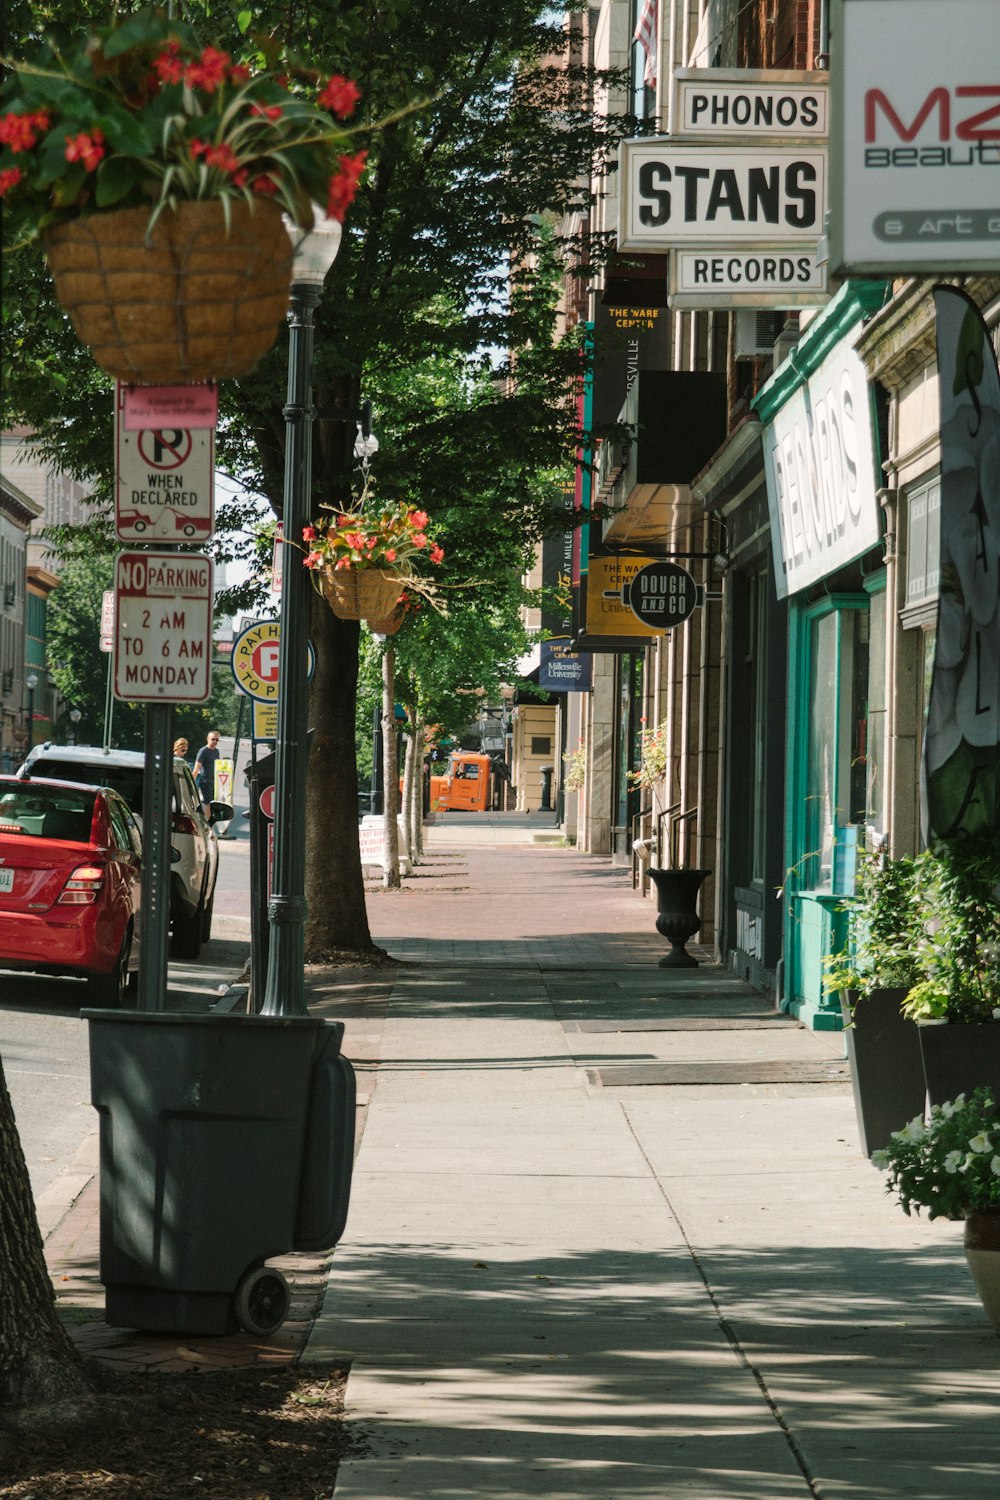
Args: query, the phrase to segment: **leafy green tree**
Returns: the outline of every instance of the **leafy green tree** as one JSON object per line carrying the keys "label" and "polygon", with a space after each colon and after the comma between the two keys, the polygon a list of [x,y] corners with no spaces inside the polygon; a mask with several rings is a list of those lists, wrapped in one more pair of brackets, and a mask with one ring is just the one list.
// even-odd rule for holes
{"label": "leafy green tree", "polygon": [[[580,358],[575,339],[556,337],[556,283],[569,248],[552,228],[585,205],[591,166],[612,150],[626,123],[594,116],[592,75],[568,60],[568,35],[541,0],[438,0],[340,0],[321,6],[307,2],[297,7],[263,3],[253,14],[247,33],[274,32],[322,68],[355,75],[364,92],[370,166],[317,314],[315,383],[319,407],[349,412],[383,386],[394,407],[383,414],[393,436],[379,454],[379,484],[418,499],[447,533],[449,587],[469,589],[469,622],[496,607],[503,587],[490,567],[504,567],[546,529],[554,504],[553,487],[539,480],[564,464],[577,438],[572,393]],[[307,843],[307,957],[371,952],[356,836],[355,724],[359,628],[337,619],[316,596],[310,625],[318,661],[312,688],[313,745],[307,798],[315,812]],[[111,405],[108,384],[74,342],[33,259],[11,256],[6,303],[9,419],[28,422],[65,469],[97,477],[101,499],[110,495]],[[227,472],[281,510],[286,346],[283,339],[251,376],[225,385],[218,448]],[[313,505],[342,504],[357,487],[353,419],[317,423]],[[244,44],[237,0],[187,0],[187,18],[236,55]],[[27,34],[53,13],[30,0],[14,0],[15,33]],[[76,4],[59,12],[58,24],[69,31],[90,12]],[[433,361],[441,361],[441,390],[434,391]],[[457,400],[453,376],[463,371]]]}

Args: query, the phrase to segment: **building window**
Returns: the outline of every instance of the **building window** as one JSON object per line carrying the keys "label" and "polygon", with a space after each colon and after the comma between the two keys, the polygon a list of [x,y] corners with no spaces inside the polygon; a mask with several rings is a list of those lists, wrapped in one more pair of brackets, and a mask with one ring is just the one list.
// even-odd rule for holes
{"label": "building window", "polygon": [[937,599],[939,588],[940,532],[940,478],[936,477],[908,490],[906,496],[908,526],[905,610],[914,609]]}

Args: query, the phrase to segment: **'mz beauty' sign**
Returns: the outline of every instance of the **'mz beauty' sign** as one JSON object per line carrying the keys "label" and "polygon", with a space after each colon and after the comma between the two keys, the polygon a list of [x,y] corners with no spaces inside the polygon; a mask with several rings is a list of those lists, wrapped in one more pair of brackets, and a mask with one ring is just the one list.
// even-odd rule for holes
{"label": "'mz beauty' sign", "polygon": [[839,42],[832,55],[832,166],[830,240],[833,273],[884,276],[995,270],[1000,260],[1000,0],[835,0],[832,21]]}
{"label": "'mz beauty' sign", "polygon": [[665,251],[680,245],[703,247],[722,243],[728,248],[771,242],[815,244],[822,233],[826,200],[826,151],[820,144],[783,143],[743,147],[696,143],[684,144],[667,137],[630,140],[622,144],[622,190],[619,248],[626,251]]}
{"label": "'mz beauty' sign", "polygon": [[789,398],[763,433],[763,446],[778,596],[786,598],[862,555],[881,540],[881,521],[875,481],[875,460],[866,374],[860,358],[850,346],[841,345]]}

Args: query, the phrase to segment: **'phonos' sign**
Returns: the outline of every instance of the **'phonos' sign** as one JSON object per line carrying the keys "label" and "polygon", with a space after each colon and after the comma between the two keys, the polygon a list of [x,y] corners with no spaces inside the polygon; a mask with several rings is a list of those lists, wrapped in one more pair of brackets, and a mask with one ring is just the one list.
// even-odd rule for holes
{"label": "'phonos' sign", "polygon": [[834,0],[831,155],[831,268],[835,274],[945,273],[995,269],[1000,259],[1000,3],[995,0]]}
{"label": "'phonos' sign", "polygon": [[822,233],[826,201],[826,151],[822,145],[784,142],[743,147],[694,142],[685,144],[668,137],[630,140],[622,143],[622,187],[619,248],[626,251],[666,251],[681,245],[704,247],[718,244],[733,247],[771,243],[815,245]]}

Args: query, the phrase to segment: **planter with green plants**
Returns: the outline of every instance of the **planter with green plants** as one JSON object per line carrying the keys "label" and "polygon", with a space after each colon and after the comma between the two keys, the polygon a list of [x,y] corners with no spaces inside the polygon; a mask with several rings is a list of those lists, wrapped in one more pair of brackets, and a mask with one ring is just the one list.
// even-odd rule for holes
{"label": "planter with green plants", "polygon": [[923,1106],[925,1086],[917,1028],[900,1010],[908,993],[919,977],[917,950],[921,924],[916,862],[872,853],[862,858],[855,895],[847,902],[847,937],[844,949],[826,960],[825,985],[832,992],[839,992],[862,1152],[869,1156]]}
{"label": "planter with green plants", "polygon": [[921,978],[909,988],[903,1012],[917,1023],[928,1099],[932,1105],[984,1085],[1000,1096],[1000,855],[990,839],[953,846],[945,852],[922,855],[919,862],[919,901],[923,915],[916,951]]}
{"label": "planter with green plants", "polygon": [[965,1253],[983,1305],[993,1325],[1000,1331],[1000,1121],[991,1089],[982,1088],[933,1105],[926,1119],[922,1112],[891,1136],[885,1148],[873,1153],[872,1162],[887,1174],[887,1191],[897,1195],[906,1214],[927,1210],[929,1217],[965,1221]]}

